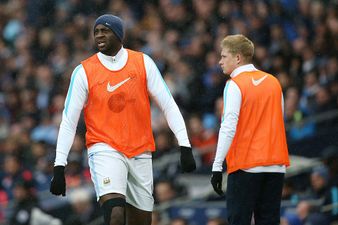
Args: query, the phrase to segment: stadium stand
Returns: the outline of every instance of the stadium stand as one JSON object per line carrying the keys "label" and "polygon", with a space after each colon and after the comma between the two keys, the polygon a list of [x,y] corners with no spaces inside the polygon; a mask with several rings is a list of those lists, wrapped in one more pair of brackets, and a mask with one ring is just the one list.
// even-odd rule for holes
{"label": "stadium stand", "polygon": [[[281,224],[289,224],[338,225],[338,29],[338,3],[334,0],[182,0],[26,0],[0,0],[0,206],[0,224],[23,224],[34,211],[44,215],[56,224],[61,220],[63,224],[102,225],[103,220],[99,211],[91,184],[84,139],[85,131],[83,121],[79,122],[78,131],[69,158],[66,174],[68,192],[66,198],[58,198],[49,194],[49,184],[52,174],[56,138],[72,70],[82,60],[95,52],[93,41],[93,22],[98,15],[108,12],[118,15],[126,21],[126,47],[137,49],[153,57],[184,116],[198,163],[198,170],[190,176],[180,173],[176,144],[163,116],[154,103],[152,107],[152,124],[158,151],[153,155],[155,186],[165,181],[171,183],[166,188],[172,189],[172,194],[164,202],[154,193],[156,203],[153,225],[167,225],[179,217],[189,225],[205,225],[213,218],[226,218],[226,200],[215,195],[210,184],[211,165],[217,139],[220,117],[222,113],[222,94],[226,79],[218,65],[220,57],[220,40],[227,34],[241,33],[249,37],[256,44],[255,61],[257,67],[275,75],[282,84],[285,102],[285,119],[292,166],[288,169],[283,194]],[[88,207],[81,209],[77,207],[79,201],[85,202]],[[28,205],[22,204],[28,200],[22,193],[29,193]],[[80,213],[84,210],[88,210],[87,217]],[[91,198],[83,198],[83,193],[87,193]]]}

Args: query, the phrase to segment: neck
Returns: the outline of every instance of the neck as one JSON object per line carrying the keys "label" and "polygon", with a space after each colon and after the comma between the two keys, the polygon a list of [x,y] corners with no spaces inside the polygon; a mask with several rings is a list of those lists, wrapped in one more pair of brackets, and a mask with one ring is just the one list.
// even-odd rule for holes
{"label": "neck", "polygon": [[119,51],[121,50],[122,46],[121,44],[120,46],[119,46],[115,49],[112,50],[112,54],[109,55],[111,56],[116,56]]}

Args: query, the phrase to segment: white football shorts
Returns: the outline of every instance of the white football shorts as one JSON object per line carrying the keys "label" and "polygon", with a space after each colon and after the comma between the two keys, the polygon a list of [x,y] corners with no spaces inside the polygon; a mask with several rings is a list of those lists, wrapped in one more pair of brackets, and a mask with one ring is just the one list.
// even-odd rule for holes
{"label": "white football shorts", "polygon": [[88,160],[92,181],[93,181],[98,201],[101,195],[102,196],[109,193],[118,193],[126,196],[126,201],[133,206],[144,211],[152,211],[154,203],[153,194],[153,181],[152,158],[150,151],[131,158],[127,157],[110,146],[103,143],[96,143],[88,149]]}

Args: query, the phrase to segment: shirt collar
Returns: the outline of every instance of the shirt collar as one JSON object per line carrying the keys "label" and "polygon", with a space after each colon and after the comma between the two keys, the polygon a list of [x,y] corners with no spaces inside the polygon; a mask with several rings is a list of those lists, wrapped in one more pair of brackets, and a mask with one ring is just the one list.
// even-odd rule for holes
{"label": "shirt collar", "polygon": [[98,52],[98,53],[101,58],[110,62],[115,63],[119,62],[124,56],[126,53],[127,55],[126,49],[122,47],[121,48],[117,53],[115,56],[111,56],[103,54],[104,53]]}
{"label": "shirt collar", "polygon": [[243,72],[246,72],[257,71],[257,70],[253,64],[245,64],[247,65],[243,65],[238,67],[234,70],[233,71],[230,75],[231,78],[233,78],[239,74]]}

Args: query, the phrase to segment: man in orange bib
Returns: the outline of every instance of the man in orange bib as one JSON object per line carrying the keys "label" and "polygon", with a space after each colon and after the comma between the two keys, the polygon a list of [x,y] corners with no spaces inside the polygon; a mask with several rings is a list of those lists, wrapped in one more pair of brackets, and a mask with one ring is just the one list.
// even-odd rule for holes
{"label": "man in orange bib", "polygon": [[224,90],[224,106],[215,159],[213,164],[211,182],[216,193],[223,196],[222,185],[222,177],[223,163],[226,157],[226,166],[228,175],[226,196],[229,225],[251,225],[252,215],[257,225],[277,225],[280,221],[280,207],[282,188],[286,166],[289,166],[289,161],[283,117],[283,98],[281,86],[275,77],[257,69],[251,64],[254,52],[254,45],[249,39],[242,35],[229,35],[221,41],[221,59],[219,63],[225,75],[230,75]]}
{"label": "man in orange bib", "polygon": [[86,145],[88,149],[88,160],[91,176],[98,200],[103,210],[105,225],[150,225],[154,200],[152,195],[153,191],[152,157],[151,152],[156,151],[151,127],[150,96],[156,101],[164,113],[170,128],[176,136],[181,151],[181,167],[183,172],[192,172],[196,167],[183,118],[156,65],[150,57],[143,53],[124,48],[122,44],[124,36],[123,21],[117,16],[106,14],[97,18],[94,27],[94,39],[99,52],[85,60],[74,69],[67,95],[57,142],[54,174],[50,188],[51,194],[64,196],[66,192],[64,172],[69,152],[73,142],[77,124],[82,110],[84,110],[84,118],[86,126]]}

